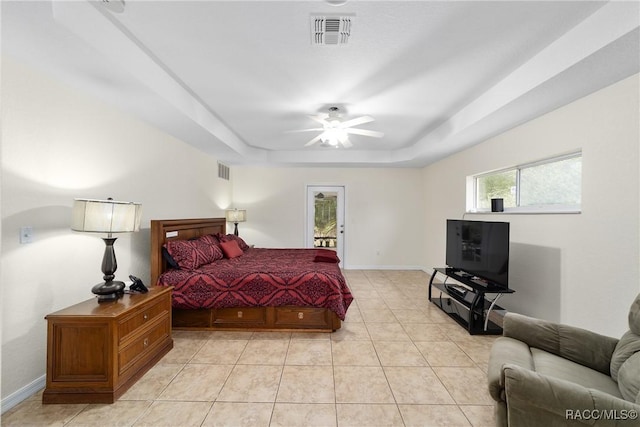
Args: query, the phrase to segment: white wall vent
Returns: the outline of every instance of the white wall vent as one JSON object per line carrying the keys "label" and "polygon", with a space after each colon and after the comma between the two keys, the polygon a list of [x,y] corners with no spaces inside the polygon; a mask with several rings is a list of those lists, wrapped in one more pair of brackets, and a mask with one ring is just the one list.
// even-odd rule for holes
{"label": "white wall vent", "polygon": [[311,15],[311,37],[313,45],[342,45],[348,43],[351,33],[352,26],[355,16],[349,16]]}
{"label": "white wall vent", "polygon": [[218,177],[220,178],[228,181],[230,178],[230,168],[222,163],[218,162]]}

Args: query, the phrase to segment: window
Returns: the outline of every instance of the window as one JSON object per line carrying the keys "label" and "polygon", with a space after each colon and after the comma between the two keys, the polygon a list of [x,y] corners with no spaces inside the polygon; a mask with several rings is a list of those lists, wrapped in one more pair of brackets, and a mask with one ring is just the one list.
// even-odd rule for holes
{"label": "window", "polygon": [[469,177],[469,189],[474,196],[469,198],[468,210],[474,212],[485,212],[491,210],[491,198],[502,198],[505,211],[518,212],[579,212],[581,204],[581,189],[582,155],[578,152],[512,168]]}

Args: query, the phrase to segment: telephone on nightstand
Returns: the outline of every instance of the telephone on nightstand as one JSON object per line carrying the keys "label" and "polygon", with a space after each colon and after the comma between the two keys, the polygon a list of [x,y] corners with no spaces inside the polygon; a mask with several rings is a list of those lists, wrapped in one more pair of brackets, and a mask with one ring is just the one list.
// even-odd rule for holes
{"label": "telephone on nightstand", "polygon": [[147,288],[142,281],[142,280],[132,275],[129,275],[130,280],[133,282],[130,286],[130,291],[132,291],[144,293],[148,292]]}

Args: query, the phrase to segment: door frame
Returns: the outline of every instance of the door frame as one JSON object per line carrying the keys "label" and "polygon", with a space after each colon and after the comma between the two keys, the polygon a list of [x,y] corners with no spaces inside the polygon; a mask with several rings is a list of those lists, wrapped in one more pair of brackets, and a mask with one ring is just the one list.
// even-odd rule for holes
{"label": "door frame", "polygon": [[337,221],[336,251],[341,261],[339,265],[344,266],[345,252],[345,233],[346,211],[345,203],[346,189],[346,185],[331,185],[307,184],[305,193],[306,201],[305,241],[305,247],[310,248],[314,248],[315,202],[315,198],[314,193],[321,192],[333,192],[337,193],[337,210],[336,215]]}

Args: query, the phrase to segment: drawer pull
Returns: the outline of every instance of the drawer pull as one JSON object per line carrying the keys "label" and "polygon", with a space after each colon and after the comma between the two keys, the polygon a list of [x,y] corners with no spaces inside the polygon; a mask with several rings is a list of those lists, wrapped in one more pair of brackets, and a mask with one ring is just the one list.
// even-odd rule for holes
{"label": "drawer pull", "polygon": [[238,311],[237,313],[237,317],[240,318],[244,317],[243,316],[243,312],[242,311]]}
{"label": "drawer pull", "polygon": [[304,313],[302,312],[298,312],[298,319],[302,320],[304,317]]}
{"label": "drawer pull", "polygon": [[145,338],[143,342],[144,347],[147,347],[149,342],[148,338]]}
{"label": "drawer pull", "polygon": [[148,320],[149,316],[148,317],[148,313],[144,313],[143,316],[143,318],[145,321]]}

